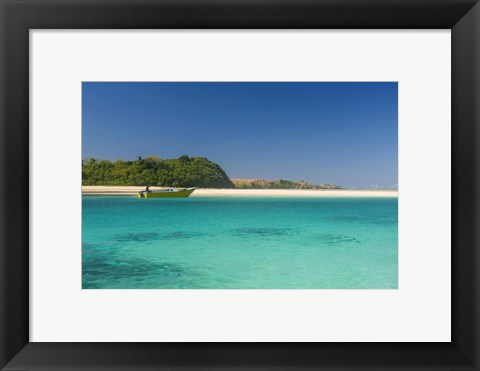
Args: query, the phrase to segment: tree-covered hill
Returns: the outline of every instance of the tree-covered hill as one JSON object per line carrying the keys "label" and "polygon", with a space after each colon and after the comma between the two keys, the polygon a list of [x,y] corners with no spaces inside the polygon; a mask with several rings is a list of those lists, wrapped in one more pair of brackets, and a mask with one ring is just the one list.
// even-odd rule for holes
{"label": "tree-covered hill", "polygon": [[225,172],[220,166],[203,157],[194,157],[182,156],[177,159],[164,159],[154,156],[143,158],[133,161],[118,160],[114,162],[90,158],[82,160],[82,185],[89,185],[135,186],[145,186],[147,185],[156,186],[190,187],[215,188],[234,188],[234,185]]}

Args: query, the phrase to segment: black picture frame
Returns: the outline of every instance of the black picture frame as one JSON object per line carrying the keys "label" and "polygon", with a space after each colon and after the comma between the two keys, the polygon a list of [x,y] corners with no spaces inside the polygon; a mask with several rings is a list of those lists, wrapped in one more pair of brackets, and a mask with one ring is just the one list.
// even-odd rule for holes
{"label": "black picture frame", "polygon": [[[368,370],[480,370],[479,313],[479,225],[480,73],[480,6],[477,0],[226,0],[99,0],[0,0],[1,63],[0,170],[0,366],[2,370],[164,370],[168,369],[183,370],[331,370],[335,369]],[[225,28],[248,29],[451,29],[452,35],[452,329],[452,342],[448,343],[29,343],[29,48],[29,29],[140,29],[184,28],[189,29],[218,29]]]}

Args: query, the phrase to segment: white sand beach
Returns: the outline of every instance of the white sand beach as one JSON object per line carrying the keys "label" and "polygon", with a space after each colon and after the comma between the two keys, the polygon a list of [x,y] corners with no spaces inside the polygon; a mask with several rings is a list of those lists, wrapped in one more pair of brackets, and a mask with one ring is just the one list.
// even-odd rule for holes
{"label": "white sand beach", "polygon": [[[195,190],[191,197],[398,197],[398,190],[351,190],[347,189],[335,190],[312,190],[290,189],[206,189],[200,188]],[[113,195],[135,195],[136,193],[145,189],[145,187],[138,186],[82,186],[82,194]],[[151,190],[155,190],[165,188],[163,187],[150,187]]]}

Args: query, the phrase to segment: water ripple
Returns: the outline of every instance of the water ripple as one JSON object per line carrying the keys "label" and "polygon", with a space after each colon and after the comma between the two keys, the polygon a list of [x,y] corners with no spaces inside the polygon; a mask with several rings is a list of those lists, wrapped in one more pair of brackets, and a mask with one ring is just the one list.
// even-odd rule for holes
{"label": "water ripple", "polygon": [[359,244],[362,242],[361,241],[354,237],[343,234],[328,233],[324,233],[319,235],[315,237],[316,240],[328,245],[332,246],[336,246],[346,244],[353,244],[351,243]]}
{"label": "water ripple", "polygon": [[139,232],[135,233],[130,233],[116,236],[114,239],[117,242],[145,242],[157,239],[159,236],[159,234],[155,232]]}
{"label": "water ripple", "polygon": [[238,228],[233,230],[234,234],[238,236],[247,237],[277,237],[289,235],[293,234],[293,229],[289,228],[257,228],[253,227],[249,228]]}
{"label": "water ripple", "polygon": [[169,232],[164,232],[160,233],[156,232],[145,232],[131,233],[114,236],[113,240],[120,243],[126,243],[137,242],[142,243],[149,242],[157,240],[176,240],[205,237],[208,234],[201,232],[175,231],[171,231]]}

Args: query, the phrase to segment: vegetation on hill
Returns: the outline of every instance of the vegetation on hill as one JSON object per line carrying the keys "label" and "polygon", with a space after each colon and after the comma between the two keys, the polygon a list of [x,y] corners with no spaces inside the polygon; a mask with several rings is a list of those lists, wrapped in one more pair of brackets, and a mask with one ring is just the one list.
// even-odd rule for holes
{"label": "vegetation on hill", "polygon": [[118,160],[114,162],[89,158],[82,160],[82,185],[89,185],[135,186],[145,186],[147,185],[156,186],[190,187],[215,188],[234,188],[234,185],[225,172],[220,166],[203,157],[194,157],[182,156],[176,159],[164,159],[154,156],[149,156],[143,159],[139,157],[138,160],[130,161]]}
{"label": "vegetation on hill", "polygon": [[342,189],[338,186],[327,184],[310,184],[304,181],[295,182],[281,179],[270,181],[263,179],[230,179],[220,166],[203,157],[194,157],[182,156],[176,159],[164,159],[154,156],[149,156],[143,159],[140,157],[134,161],[117,160],[113,162],[108,160],[101,160],[93,158],[82,159],[82,185],[139,186],[191,187],[210,188],[268,189]]}
{"label": "vegetation on hill", "polygon": [[310,184],[304,181],[295,182],[283,179],[270,181],[263,179],[231,179],[236,188],[247,189],[341,189],[341,187],[339,186],[327,184]]}

